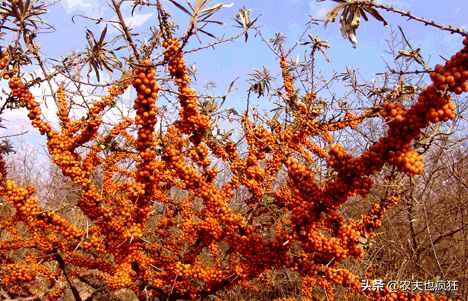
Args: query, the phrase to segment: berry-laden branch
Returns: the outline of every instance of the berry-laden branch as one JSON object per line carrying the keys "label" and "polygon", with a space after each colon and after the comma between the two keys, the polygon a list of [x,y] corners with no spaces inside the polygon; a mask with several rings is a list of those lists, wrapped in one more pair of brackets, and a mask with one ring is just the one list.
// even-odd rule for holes
{"label": "berry-laden branch", "polygon": [[163,46],[165,49],[164,56],[167,61],[170,75],[173,77],[178,89],[180,95],[179,99],[181,107],[179,114],[180,114],[180,120],[177,125],[178,129],[183,133],[192,133],[191,139],[197,144],[201,141],[202,137],[210,126],[208,116],[200,113],[198,106],[198,101],[194,90],[189,87],[190,79],[180,46],[180,42],[176,39],[171,38],[164,41]]}
{"label": "berry-laden branch", "polygon": [[[212,132],[210,116],[202,113],[196,92],[191,86],[179,39],[167,37],[163,43],[165,64],[178,90],[179,117],[156,136],[159,90],[156,66],[149,60],[140,61],[133,66],[131,77],[110,88],[107,95],[95,101],[84,119],[74,120],[70,117],[69,95],[61,85],[56,93],[59,129],[42,119],[40,105],[18,74],[8,69],[8,63],[0,61],[1,72],[8,73],[9,86],[15,99],[28,110],[32,125],[47,138],[47,146],[54,162],[81,192],[76,204],[89,226],[79,226],[56,212],[44,210],[36,198],[32,187],[20,187],[7,176],[5,163],[0,156],[0,196],[14,210],[1,224],[4,235],[0,240],[0,286],[11,296],[41,295],[40,289],[46,287],[45,300],[58,300],[63,297],[64,283],[71,287],[87,274],[98,280],[103,291],[130,289],[142,300],[148,298],[166,300],[206,298],[237,285],[252,290],[252,281],[271,269],[295,271],[301,278],[301,298],[313,301],[312,287],[321,286],[332,301],[335,285],[375,300],[451,300],[444,296],[403,292],[361,291],[359,276],[342,267],[345,260],[365,256],[360,241],[373,236],[387,211],[399,203],[399,190],[391,191],[359,218],[347,219],[339,210],[351,198],[358,195],[366,197],[374,186],[372,177],[381,172],[385,165],[412,176],[423,172],[422,157],[411,147],[423,130],[432,124],[455,118],[455,106],[449,93],[468,93],[468,36],[464,41],[464,47],[442,66],[436,66],[431,76],[432,83],[424,89],[413,105],[407,108],[398,103],[388,103],[355,116],[349,113],[341,120],[322,122],[317,119],[320,110],[298,105],[299,93],[293,84],[286,57],[281,56],[279,64],[287,97],[295,114],[293,120],[283,125],[274,118],[267,120],[268,129],[244,114],[241,123],[245,141],[245,154],[228,138],[217,143]],[[332,133],[348,127],[355,128],[367,118],[382,116],[387,126],[384,136],[355,158],[340,144],[333,144],[327,149],[319,145],[333,141]],[[109,129],[102,129],[103,113],[131,84],[138,94],[134,102],[135,119],[125,118]],[[318,160],[328,168],[330,176],[321,181],[315,166]],[[220,172],[215,163],[222,163],[229,175],[224,182],[216,181]],[[20,250],[24,252],[16,257],[7,252]],[[307,98],[312,101],[316,95],[308,93]],[[240,192],[244,193],[242,200],[235,196]],[[135,136],[129,132],[136,128]]]}

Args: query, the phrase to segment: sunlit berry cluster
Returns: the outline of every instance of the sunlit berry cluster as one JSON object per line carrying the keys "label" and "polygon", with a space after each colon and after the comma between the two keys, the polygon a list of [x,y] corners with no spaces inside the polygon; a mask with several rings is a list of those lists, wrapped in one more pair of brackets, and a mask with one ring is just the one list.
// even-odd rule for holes
{"label": "sunlit berry cluster", "polygon": [[[157,113],[156,101],[158,94],[158,87],[155,75],[156,71],[150,60],[144,60],[140,67],[135,70],[135,78],[133,81],[133,85],[137,92],[137,98],[134,104],[136,112],[135,122],[138,127],[137,138],[135,142],[135,146],[141,156],[141,160],[138,164],[136,174],[136,184],[139,185],[144,193],[137,199],[138,212],[135,217],[140,221],[144,222],[150,210],[150,205],[149,201],[153,194],[155,182],[154,167],[154,161],[156,156],[154,132],[157,119],[156,117]],[[129,234],[131,235],[141,236],[142,226],[140,225],[131,230]]]}
{"label": "sunlit berry cluster", "polygon": [[393,195],[378,203],[374,203],[371,208],[366,214],[361,216],[359,229],[371,236],[374,236],[374,231],[382,225],[382,220],[384,217],[385,211],[391,208],[397,204],[400,200],[399,196]]}
{"label": "sunlit berry cluster", "polygon": [[282,73],[283,82],[284,88],[286,91],[287,97],[290,99],[294,99],[297,95],[297,93],[294,87],[292,76],[290,74],[289,68],[289,64],[286,57],[285,56],[281,56],[280,61],[280,65]]}
{"label": "sunlit berry cluster", "polygon": [[394,156],[394,162],[395,166],[399,167],[400,169],[408,174],[413,175],[417,175],[422,173],[424,165],[423,164],[421,155],[414,150],[410,150],[408,151],[404,151],[400,152],[397,156]]}
{"label": "sunlit berry cluster", "polygon": [[197,97],[194,90],[189,85],[190,79],[184,59],[180,43],[177,39],[168,39],[162,44],[165,49],[164,56],[168,63],[169,72],[178,87],[180,106],[181,104],[180,117],[180,121],[178,122],[178,126],[182,133],[192,133],[192,137],[193,141],[198,142],[209,127],[209,117],[199,112],[199,106]]}
{"label": "sunlit berry cluster", "polygon": [[42,122],[40,105],[36,102],[33,95],[28,89],[22,82],[20,78],[15,76],[9,80],[9,86],[12,92],[12,95],[20,100],[21,105],[27,108],[29,112],[28,116],[31,121],[33,126],[39,130],[42,135],[46,134],[51,132],[51,126],[47,122],[43,121]]}
{"label": "sunlit berry cluster", "polygon": [[466,50],[468,38],[465,38],[464,42],[465,46],[465,51],[459,52],[450,58],[448,62],[444,66],[440,65],[436,65],[433,72],[431,74],[431,78],[435,85],[438,90],[443,90],[447,89],[457,94],[460,94],[464,92],[468,92],[468,72],[465,68],[468,54]]}
{"label": "sunlit berry cluster", "polygon": [[66,97],[63,85],[60,85],[56,93],[57,105],[57,114],[61,123],[62,123],[64,127],[68,127],[70,123],[69,115],[70,109],[68,101],[67,102]]}
{"label": "sunlit berry cluster", "polygon": [[391,122],[394,121],[398,122],[402,122],[405,118],[404,117],[406,113],[406,109],[400,104],[396,103],[385,103],[384,106],[384,110],[382,115],[388,120]]}
{"label": "sunlit berry cluster", "polygon": [[1,51],[0,49],[0,77],[7,80],[10,78],[10,73],[8,69],[8,66],[10,62],[10,58],[8,52],[5,50]]}

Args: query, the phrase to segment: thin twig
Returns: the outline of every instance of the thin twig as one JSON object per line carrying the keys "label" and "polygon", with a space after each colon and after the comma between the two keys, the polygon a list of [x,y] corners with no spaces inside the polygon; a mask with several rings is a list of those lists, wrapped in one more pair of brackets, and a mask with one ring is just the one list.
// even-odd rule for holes
{"label": "thin twig", "polygon": [[121,5],[122,2],[117,3],[117,1],[116,0],[112,0],[112,3],[119,20],[119,23],[122,29],[125,36],[126,40],[133,51],[133,53],[137,61],[139,61],[140,57],[138,51],[129,31],[129,30],[125,22],[125,20],[122,14],[120,9]]}
{"label": "thin twig", "polygon": [[449,25],[441,24],[429,19],[413,15],[410,11],[401,10],[393,6],[381,3],[376,3],[371,1],[365,0],[360,0],[356,1],[353,1],[353,3],[358,3],[367,5],[382,9],[391,12],[396,13],[409,19],[422,23],[427,26],[435,27],[442,30],[447,31],[453,34],[459,34],[464,36],[468,33],[461,28],[460,28]]}
{"label": "thin twig", "polygon": [[23,135],[28,133],[30,131],[25,131],[15,134],[8,135],[2,136],[0,136],[0,139],[2,139],[14,137]]}

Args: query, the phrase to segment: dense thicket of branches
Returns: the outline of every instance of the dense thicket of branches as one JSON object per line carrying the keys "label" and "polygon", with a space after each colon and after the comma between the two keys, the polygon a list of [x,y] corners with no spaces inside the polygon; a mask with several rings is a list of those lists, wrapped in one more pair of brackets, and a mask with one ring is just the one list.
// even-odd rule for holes
{"label": "dense thicket of branches", "polygon": [[[212,18],[226,5],[200,1],[187,5],[171,0],[172,5],[190,16],[189,28],[180,35],[167,9],[158,1],[109,1],[117,21],[85,19],[108,25],[97,35],[88,29],[86,50],[71,55],[54,65],[41,54],[37,36],[53,27],[42,19],[49,9],[45,1],[15,0],[0,3],[2,41],[0,71],[7,88],[2,95],[3,109],[26,108],[33,127],[45,138],[53,167],[49,184],[39,189],[46,199],[38,200],[34,186],[19,184],[24,173],[6,163],[6,153],[12,150],[6,141],[0,148],[0,298],[9,300],[114,299],[124,291],[141,300],[220,299],[259,298],[290,300],[342,299],[350,294],[376,300],[453,300],[446,296],[426,292],[363,290],[361,279],[397,277],[390,270],[430,278],[450,276],[465,281],[467,251],[465,162],[463,93],[468,92],[468,38],[463,30],[431,21],[372,1],[339,1],[326,17],[328,23],[340,16],[340,30],[356,47],[358,22],[371,16],[387,25],[380,11],[393,12],[459,36],[460,50],[446,61],[429,68],[418,49],[413,49],[401,27],[389,46],[396,68],[389,66],[374,83],[359,82],[353,69],[324,79],[316,73],[315,59],[331,46],[308,31],[321,22],[311,19],[298,44],[288,49],[281,33],[267,41],[246,7],[234,17],[241,31],[234,37],[216,38],[207,25],[219,23]],[[253,30],[278,58],[279,84],[266,69],[252,73],[244,113],[223,106],[235,82],[222,97],[198,94],[194,88],[194,69],[187,66],[185,55],[249,36]],[[126,23],[121,10],[126,6],[157,10],[158,22],[147,33],[136,33]],[[44,98],[55,103],[58,123],[43,118],[43,105],[31,89],[44,85],[51,95]],[[253,96],[274,98],[279,104],[270,113],[263,114],[249,102]],[[127,90],[136,91],[133,107],[109,118],[110,111],[117,112]],[[188,51],[187,47],[193,38],[203,35],[215,40]],[[296,287],[279,292],[274,277],[287,277]],[[382,238],[376,235],[387,212],[398,212],[383,227],[388,234]],[[305,61],[291,62],[288,57],[301,46],[307,55]],[[116,47],[108,36],[108,26],[114,26],[119,32],[112,40],[123,42],[126,47]],[[346,97],[337,98],[332,91],[339,86],[350,90]],[[393,245],[387,241],[408,234],[409,241]],[[237,132],[226,131],[225,121],[230,121]],[[264,291],[272,282],[277,291]],[[392,246],[383,253],[377,245]],[[398,260],[384,257],[405,254]],[[457,293],[467,294],[464,285]],[[30,71],[35,65],[41,73]],[[75,112],[85,111],[80,119]],[[459,262],[456,268],[447,261]],[[454,190],[443,190],[449,184]]]}

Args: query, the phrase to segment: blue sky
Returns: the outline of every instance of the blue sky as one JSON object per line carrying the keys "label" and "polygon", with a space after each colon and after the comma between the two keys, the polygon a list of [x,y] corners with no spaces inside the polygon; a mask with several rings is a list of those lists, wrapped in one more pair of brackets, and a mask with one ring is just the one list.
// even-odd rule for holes
{"label": "blue sky", "polygon": [[[386,28],[376,21],[362,22],[358,32],[359,45],[355,50],[349,42],[342,37],[337,24],[329,24],[326,28],[322,26],[314,27],[310,33],[330,42],[332,47],[327,53],[333,63],[327,63],[321,58],[318,62],[318,69],[327,74],[333,71],[342,71],[348,66],[358,68],[361,78],[372,79],[376,73],[384,70],[382,51],[385,47],[385,39],[389,37],[390,29],[402,24],[414,48],[420,47],[425,58],[429,58],[430,65],[440,62],[439,54],[448,57],[460,48],[461,38],[457,36],[407,20],[401,17],[381,12],[391,26]],[[196,63],[198,82],[194,85],[199,90],[209,81],[213,81],[217,86],[214,92],[219,94],[225,91],[228,85],[233,79],[240,77],[235,90],[229,99],[227,105],[241,108],[245,107],[245,95],[247,75],[257,68],[268,66],[273,75],[279,76],[279,68],[275,56],[259,39],[252,35],[247,43],[241,40],[197,53],[186,57],[189,64]],[[224,2],[233,6],[222,10],[217,16],[218,20],[225,22],[222,26],[210,26],[210,32],[220,35],[235,32],[233,18],[240,8],[245,6],[251,9],[254,17],[260,15],[258,22],[265,36],[270,38],[277,32],[285,32],[287,39],[286,47],[294,44],[310,16],[321,18],[335,2],[331,1],[322,2],[295,0],[261,0],[249,1],[233,0]],[[71,21],[73,15],[85,15],[95,17],[111,18],[111,10],[104,0],[62,0],[52,6],[46,20],[55,26],[57,32],[42,35],[38,41],[41,45],[41,52],[47,57],[65,56],[72,51],[83,49],[86,43],[84,28],[100,31],[103,27],[78,18],[76,24]],[[392,4],[397,7],[410,10],[415,14],[444,23],[467,28],[468,0],[448,0],[444,1],[428,0],[382,0],[383,3]],[[7,112],[3,117],[8,130],[0,132],[0,136],[17,133],[23,130],[29,130],[28,134],[13,138],[13,142],[19,144],[28,144],[33,146],[44,145],[44,140],[37,135],[37,131],[30,128],[24,110],[13,112]],[[145,31],[150,26],[156,25],[156,13],[148,9],[137,11],[132,17],[128,8],[123,10],[127,23],[137,31]],[[185,30],[189,17],[182,13],[166,0],[162,2],[173,15],[177,23],[181,25],[181,31]],[[45,109],[46,118],[54,120],[54,107]],[[35,94],[40,96],[42,89],[36,89]],[[198,46],[196,42],[189,46]],[[210,1],[214,4],[220,1]],[[131,94],[126,95],[131,98]]]}

